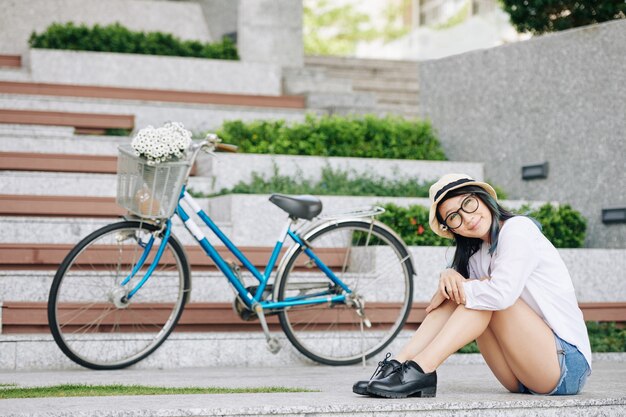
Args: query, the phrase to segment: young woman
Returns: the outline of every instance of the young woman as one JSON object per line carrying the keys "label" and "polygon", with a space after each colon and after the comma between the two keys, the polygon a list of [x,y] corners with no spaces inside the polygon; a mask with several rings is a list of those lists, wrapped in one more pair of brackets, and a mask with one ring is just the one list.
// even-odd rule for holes
{"label": "young woman", "polygon": [[427,316],[410,341],[394,359],[382,361],[370,380],[357,382],[352,389],[355,393],[394,398],[413,396],[435,396],[437,381],[436,370],[447,357],[472,340],[476,340],[481,353],[495,376],[505,388],[512,392],[552,395],[570,395],[579,393],[591,372],[591,350],[583,317],[578,305],[570,276],[555,247],[543,236],[538,225],[528,217],[514,215],[497,204],[497,194],[491,186],[462,174],[450,174],[443,177],[430,188],[430,226],[437,235],[456,240],[456,248],[451,267],[440,274],[439,286],[426,310]]}

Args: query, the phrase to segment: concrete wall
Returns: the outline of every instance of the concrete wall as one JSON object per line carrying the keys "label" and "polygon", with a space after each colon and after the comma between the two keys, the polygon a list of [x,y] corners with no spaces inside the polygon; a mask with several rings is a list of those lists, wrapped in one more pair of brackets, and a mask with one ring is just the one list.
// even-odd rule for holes
{"label": "concrete wall", "polygon": [[441,176],[449,172],[464,172],[476,179],[483,179],[483,164],[462,162],[438,161],[406,160],[367,158],[331,157],[288,155],[238,154],[230,154],[222,153],[217,158],[201,154],[198,160],[197,175],[207,176],[213,179],[216,192],[224,188],[231,188],[240,182],[246,183],[252,181],[254,173],[267,178],[271,178],[277,168],[280,175],[305,179],[311,181],[321,181],[322,171],[326,167],[347,172],[352,176],[357,175],[373,175],[387,179],[418,178],[423,181],[435,181]]}
{"label": "concrete wall", "polygon": [[[601,208],[626,207],[626,93],[626,19],[539,37],[523,42],[422,63],[420,67],[420,100],[423,116],[430,118],[438,132],[448,157],[452,160],[484,162],[486,178],[508,191],[510,198],[557,201],[570,204],[588,218],[587,247],[626,248],[626,224],[604,225],[601,221]],[[521,181],[521,166],[549,162],[548,179]]]}
{"label": "concrete wall", "polygon": [[[281,68],[271,64],[224,60],[115,53],[40,49],[31,49],[29,55],[30,81],[35,82],[151,89],[238,94],[278,96],[282,94],[281,77]],[[0,79],[9,78],[12,72],[0,73]]]}
{"label": "concrete wall", "polygon": [[139,129],[148,125],[159,126],[168,121],[177,121],[193,132],[200,132],[217,129],[227,120],[241,119],[243,121],[283,119],[289,121],[304,121],[306,111],[302,109],[231,106],[216,104],[195,104],[168,102],[129,100],[95,99],[78,97],[60,97],[0,94],[0,109],[71,112],[109,114],[134,115],[135,119],[135,128]]}
{"label": "concrete wall", "polygon": [[238,13],[238,1],[230,0],[186,0],[197,3],[201,6],[210,32],[213,39],[219,40],[225,35],[233,33],[237,31]]}
{"label": "concrete wall", "polygon": [[13,54],[23,53],[28,47],[27,41],[32,31],[41,32],[51,24],[72,21],[77,24],[83,23],[91,26],[97,23],[103,25],[118,22],[132,30],[159,31],[173,34],[183,39],[195,39],[209,42],[211,38],[200,5],[194,3],[165,1],[133,0],[0,0],[0,53]]}
{"label": "concrete wall", "polygon": [[302,67],[304,52],[302,34],[302,23],[303,13],[302,0],[239,0],[238,38],[238,48],[242,60],[257,62],[266,62],[288,67]]}

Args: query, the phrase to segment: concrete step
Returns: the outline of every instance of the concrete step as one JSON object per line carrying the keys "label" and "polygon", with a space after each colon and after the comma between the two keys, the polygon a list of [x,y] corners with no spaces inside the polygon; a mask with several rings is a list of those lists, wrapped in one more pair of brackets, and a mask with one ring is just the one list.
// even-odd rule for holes
{"label": "concrete step", "polygon": [[57,126],[69,126],[74,128],[76,133],[101,134],[105,134],[108,129],[119,129],[130,130],[134,128],[134,116],[131,114],[102,114],[86,112],[77,112],[19,109],[0,109],[0,123],[7,123],[48,125]]}
{"label": "concrete step", "polygon": [[406,80],[395,80],[373,79],[352,79],[352,87],[354,90],[363,91],[379,92],[384,91],[392,91],[409,92],[417,96],[419,92],[419,84],[417,80],[412,81]]}
{"label": "concrete step", "polygon": [[418,76],[417,69],[413,70],[412,69],[398,70],[367,68],[356,67],[354,68],[326,68],[327,77],[351,79],[355,83],[373,81],[380,81],[384,82],[389,81],[411,82],[413,83],[418,82]]}
{"label": "concrete step", "polygon": [[363,92],[372,94],[376,97],[377,103],[373,113],[381,115],[391,114],[403,117],[416,117],[420,115],[418,107],[419,101],[418,95],[419,89],[418,70],[418,63],[406,61],[367,60],[330,57],[307,57],[305,62],[307,68],[324,70],[328,77],[351,79],[353,91],[358,92]]}
{"label": "concrete step", "polygon": [[408,118],[420,118],[421,116],[420,109],[419,105],[392,104],[380,103],[377,106],[378,113],[382,116],[387,114],[391,115],[395,115]]}
{"label": "concrete step", "polygon": [[[90,218],[113,218],[125,215],[126,211],[117,205],[112,197],[106,198],[85,197],[29,196],[18,200],[18,196],[4,196],[0,199],[7,208],[3,208],[2,223],[14,233],[6,235],[7,242],[15,241],[13,236],[24,236],[24,242],[59,242],[60,236],[70,236],[61,234],[57,236],[54,230],[58,227],[81,231],[89,230],[94,221]],[[235,244],[245,246],[273,246],[287,220],[287,214],[269,201],[269,195],[256,195],[241,194],[214,197],[209,200],[207,212],[216,223],[229,226],[229,237]],[[320,198],[324,206],[322,216],[332,213],[345,213],[354,209],[391,203],[401,206],[417,205],[428,206],[428,199],[421,198],[373,197],[321,196]],[[503,201],[504,206],[515,209],[527,203],[534,207],[540,206],[541,202],[513,201]],[[38,240],[31,237],[30,225],[37,223],[41,229]],[[305,227],[308,223],[302,220],[297,227]],[[74,237],[80,234],[71,232]],[[201,205],[208,204],[200,201]],[[20,232],[23,227],[26,231]]]}
{"label": "concrete step", "polygon": [[213,158],[206,155],[200,155],[197,165],[197,175],[211,178],[214,183],[214,190],[230,189],[239,182],[249,183],[255,173],[269,179],[277,169],[280,175],[306,179],[310,181],[320,181],[322,169],[326,167],[347,172],[353,175],[374,175],[388,179],[417,178],[423,181],[434,181],[441,176],[450,172],[463,172],[479,180],[483,179],[483,167],[482,163],[441,161],[407,160],[367,158],[330,157],[279,155],[241,154],[220,153],[217,157]]}
{"label": "concrete step", "polygon": [[[61,244],[76,243],[92,232],[111,223],[121,221],[121,217],[103,217],[99,218],[79,217],[50,217],[38,216],[34,217],[8,216],[0,216],[0,227],[7,227],[0,237],[0,243],[16,243]],[[195,245],[196,241],[187,231],[178,217],[173,217],[172,222],[174,227],[173,232],[184,245]],[[221,244],[221,241],[213,236],[205,225],[200,220],[196,221],[212,244]],[[216,221],[216,223],[225,234],[232,235],[232,223]],[[203,199],[197,199],[200,206],[206,208],[208,201]]]}
{"label": "concrete step", "polygon": [[[147,358],[121,373],[126,374],[132,370],[151,369],[172,369],[190,367],[196,368],[205,367],[258,367],[283,369],[290,366],[310,366],[315,364],[294,349],[279,329],[273,333],[281,341],[282,349],[278,354],[272,355],[265,347],[265,339],[261,331],[247,332],[222,332],[200,333],[173,332],[165,343],[155,352]],[[23,335],[0,335],[0,371],[43,371],[67,369],[84,369],[69,360],[56,345],[51,335],[41,334],[27,334]],[[616,369],[625,370],[626,353],[600,353],[594,355],[594,361],[610,361]],[[447,359],[446,364],[485,364],[481,354],[456,354]],[[398,352],[414,333],[411,329],[401,332],[385,351]],[[325,368],[315,366],[317,370],[325,375]],[[375,365],[377,359],[368,361],[371,366]],[[482,383],[496,379],[487,377]],[[603,390],[610,389],[610,385],[606,385]],[[371,372],[369,368],[360,372]],[[473,385],[474,389],[484,385]],[[544,397],[548,399],[556,397]]]}
{"label": "concrete step", "polygon": [[417,94],[412,92],[385,91],[380,91],[375,93],[377,100],[379,104],[394,104],[405,105],[418,106],[419,100]]}
{"label": "concrete step", "polygon": [[[13,171],[0,171],[0,194],[23,195],[50,195],[106,197],[116,195],[117,179],[116,174],[65,173],[59,172]],[[189,177],[189,187],[195,191],[210,194],[214,188],[210,178],[201,177]]]}
{"label": "concrete step", "polygon": [[303,67],[301,68],[287,68],[283,69],[283,88],[285,94],[306,94],[312,92],[352,93],[352,83],[350,79],[345,79],[328,77],[324,68],[309,68]]}
{"label": "concrete step", "polygon": [[[313,363],[295,350],[279,329],[274,332],[283,347],[277,355],[272,355],[265,347],[265,339],[261,331],[248,332],[196,333],[174,332],[156,352],[144,360],[133,366],[133,369],[146,369],[212,366],[260,366],[266,367],[311,364]],[[79,365],[74,364],[59,349],[49,334],[29,334],[27,335],[0,335],[0,370],[30,370],[81,369]],[[409,339],[413,332],[407,331],[400,334],[389,349],[391,351],[399,351],[401,345]]]}
{"label": "concrete step", "polygon": [[40,111],[74,112],[100,114],[126,114],[135,115],[135,128],[141,128],[149,125],[158,126],[173,120],[180,122],[188,129],[194,132],[199,132],[216,129],[222,125],[225,120],[240,119],[246,121],[262,119],[284,119],[288,121],[303,121],[306,109],[295,109],[243,106],[216,104],[200,104],[118,99],[109,98],[65,97],[7,94],[0,94],[0,109]]}
{"label": "concrete step", "polygon": [[328,68],[357,68],[376,69],[399,70],[416,68],[419,64],[415,61],[376,59],[366,59],[345,57],[323,56],[306,56],[304,61],[306,66],[316,66]]}
{"label": "concrete step", "polygon": [[0,138],[32,138],[51,139],[72,138],[74,135],[74,129],[70,127],[56,126],[28,125],[24,124],[0,124]]}
{"label": "concrete step", "polygon": [[339,108],[353,109],[354,112],[366,114],[376,107],[377,101],[376,97],[374,94],[363,92],[340,93],[328,92],[312,92],[307,95],[307,107],[314,109],[325,109],[334,112]]}
{"label": "concrete step", "polygon": [[[32,134],[34,135],[9,135],[11,134],[4,135],[0,131],[0,151],[9,152],[57,153],[89,155],[100,155],[113,156],[117,155],[117,149],[119,145],[129,143],[131,139],[126,136],[93,136],[85,135],[75,136],[72,134],[66,137],[56,137]],[[72,132],[74,128],[66,128]],[[0,123],[0,129],[4,126]]]}
{"label": "concrete step", "polygon": [[6,67],[0,67],[0,80],[8,80],[18,82],[27,82],[31,81],[32,77],[31,73],[29,68],[23,67],[12,68]]}
{"label": "concrete step", "polygon": [[[56,240],[53,244],[44,244],[32,241],[37,239],[22,235],[19,242],[0,243],[7,255],[21,258],[14,261],[5,259],[0,262],[0,281],[0,300],[23,301],[38,301],[45,299],[54,270],[80,236],[68,236],[64,246]],[[622,272],[626,266],[626,249],[559,249],[559,253],[567,266],[573,281],[579,302],[625,302],[623,294],[626,294],[626,283],[622,278]],[[440,271],[450,264],[453,250],[446,247],[414,246],[410,250],[417,276],[415,281],[414,302],[428,302],[436,289]],[[193,268],[203,267],[213,264],[196,245],[185,237],[188,233],[182,233],[177,229],[174,234],[184,243]],[[268,259],[273,245],[263,246],[239,245],[250,258],[253,263],[263,269]],[[10,251],[6,248],[18,246],[32,249],[39,255],[31,260],[24,251]],[[223,298],[205,298],[207,293],[203,290],[198,290],[202,295],[198,298],[194,295],[193,299],[197,301],[228,301],[231,297]],[[205,280],[215,279],[217,275],[206,273],[206,268],[192,273],[194,279],[198,276]],[[22,259],[19,270],[6,264]],[[249,275],[244,275],[249,285],[255,282]],[[231,257],[220,245],[219,250],[227,258]],[[61,234],[67,233],[59,227],[56,233]],[[59,247],[55,255],[47,252]],[[202,288],[206,286],[200,284],[192,290],[196,294],[196,288]],[[32,266],[37,266],[37,270],[33,270]]]}
{"label": "concrete step", "polygon": [[281,69],[279,65],[229,60],[212,59],[105,52],[77,51],[50,49],[30,49],[27,54],[27,72],[0,70],[0,80],[9,82],[22,81],[51,84],[64,84],[136,89],[152,89],[234,94],[281,96]]}
{"label": "concrete step", "polygon": [[[0,270],[0,282],[2,286],[0,293],[0,299],[4,302],[5,306],[10,303],[47,303],[50,289],[56,270]],[[190,302],[196,303],[217,302],[229,303],[233,301],[234,294],[228,282],[221,272],[214,270],[198,269],[192,270],[192,289]],[[244,271],[242,277],[246,285],[257,285],[258,283],[250,273]]]}
{"label": "concrete step", "polygon": [[[249,394],[171,395],[113,397],[82,397],[3,400],[3,410],[10,416],[35,416],[45,409],[48,417],[89,416],[109,417],[152,416],[280,416],[349,416],[359,417],[381,415],[393,417],[404,416],[442,416],[490,417],[499,416],[525,417],[530,415],[540,417],[589,416],[621,416],[626,405],[625,387],[626,369],[620,355],[594,356],[594,373],[580,395],[561,397],[557,396],[541,397],[508,393],[497,381],[483,363],[473,363],[475,355],[453,355],[438,370],[437,398],[423,399],[415,398],[388,400],[358,396],[352,393],[351,386],[355,381],[368,377],[375,366],[375,360],[365,368],[360,365],[345,367],[323,367],[306,364],[286,366],[270,362],[271,370],[264,364],[245,367],[248,362],[257,359],[241,356],[242,363],[223,367],[219,359],[228,355],[202,351],[193,356],[207,355],[200,360],[207,365],[199,365],[189,362],[181,369],[142,369],[134,367],[123,371],[91,372],[72,370],[56,371],[4,372],[0,377],[0,383],[22,387],[65,384],[131,384],[167,387],[203,387],[216,385],[231,388],[276,386],[310,390],[308,392]],[[258,346],[249,353],[265,358]]]}
{"label": "concrete step", "polygon": [[[329,157],[247,154],[232,154],[220,153],[216,157],[200,154],[196,166],[196,177],[190,178],[190,187],[195,191],[209,193],[217,192],[225,188],[229,189],[240,182],[249,183],[255,173],[269,179],[278,168],[279,174],[314,181],[320,181],[322,170],[326,167],[347,172],[352,175],[375,175],[386,179],[417,178],[423,181],[433,181],[448,172],[463,172],[479,180],[483,179],[483,166],[479,163],[441,161],[401,160],[369,158]],[[114,196],[116,191],[115,175],[109,174],[84,174],[50,173],[27,171],[2,171],[0,177],[3,181],[0,185],[0,194],[69,195]],[[117,155],[117,145],[129,139],[106,139],[104,143],[99,143],[97,139],[76,140],[72,138],[46,139],[46,145],[39,145],[45,140],[24,138],[25,146],[34,151],[51,150],[58,146],[56,152],[68,151],[85,154],[100,151],[99,155]],[[56,184],[53,190],[49,185],[51,180]],[[17,145],[5,150],[20,149]],[[14,141],[7,139],[5,143]],[[77,142],[76,148],[72,143]]]}
{"label": "concrete step", "polygon": [[[9,302],[45,302],[58,264],[69,251],[72,245],[67,245],[59,255],[54,258],[59,261],[51,265],[42,265],[25,264],[23,269],[18,269],[0,266],[0,300],[4,300],[5,304]],[[192,288],[191,301],[196,302],[232,302],[233,294],[224,276],[216,270],[207,270],[206,265],[212,265],[210,259],[198,251],[197,247],[187,246],[186,250],[192,262]],[[411,251],[418,276],[415,282],[414,293],[414,302],[424,304],[419,307],[424,309],[437,287],[439,272],[446,267],[446,249],[438,247],[412,247]],[[251,274],[242,267],[242,276],[246,285],[254,285],[258,283]],[[44,250],[40,250],[39,261],[47,263],[48,254]],[[271,248],[265,248],[262,259],[268,261]],[[236,259],[231,255],[227,255],[224,250],[220,249],[225,259]],[[54,248],[55,245],[33,245],[29,246]],[[376,264],[376,256],[382,256],[377,251],[371,261]],[[254,262],[264,269],[265,262]],[[3,248],[16,245],[1,245]],[[424,318],[420,315],[416,320]],[[38,269],[32,269],[35,265]],[[175,235],[180,238],[180,234]]]}

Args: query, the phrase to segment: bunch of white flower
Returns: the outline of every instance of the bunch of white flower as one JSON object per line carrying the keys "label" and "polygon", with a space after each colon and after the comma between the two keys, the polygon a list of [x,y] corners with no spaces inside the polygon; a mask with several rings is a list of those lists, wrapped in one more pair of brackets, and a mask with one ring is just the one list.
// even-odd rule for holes
{"label": "bunch of white flower", "polygon": [[171,122],[164,125],[156,129],[152,126],[145,127],[138,132],[133,139],[131,145],[137,155],[146,158],[149,165],[153,165],[173,159],[178,159],[183,157],[185,152],[191,143],[191,132],[185,129],[181,123]]}

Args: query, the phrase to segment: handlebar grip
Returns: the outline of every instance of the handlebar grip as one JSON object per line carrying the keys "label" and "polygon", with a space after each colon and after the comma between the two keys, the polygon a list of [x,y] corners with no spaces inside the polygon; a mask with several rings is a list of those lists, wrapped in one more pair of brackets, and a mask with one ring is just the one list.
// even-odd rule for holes
{"label": "handlebar grip", "polygon": [[220,151],[236,153],[238,150],[238,146],[230,144],[218,143],[216,146],[216,150]]}

